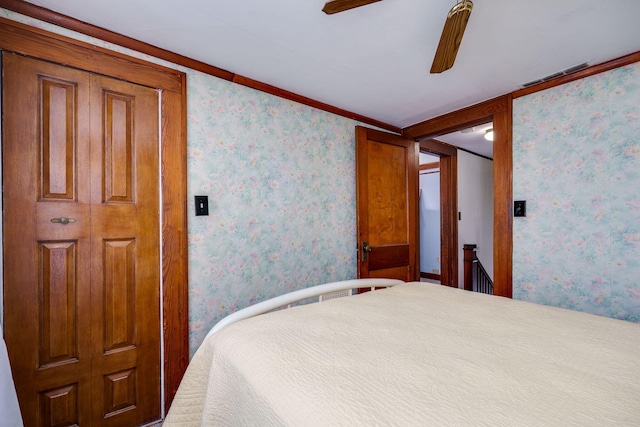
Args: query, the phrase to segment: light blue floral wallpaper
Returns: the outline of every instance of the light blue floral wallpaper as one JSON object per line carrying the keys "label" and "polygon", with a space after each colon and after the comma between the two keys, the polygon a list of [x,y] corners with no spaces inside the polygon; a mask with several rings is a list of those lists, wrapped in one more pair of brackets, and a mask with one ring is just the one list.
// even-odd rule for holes
{"label": "light blue floral wallpaper", "polygon": [[190,204],[194,195],[209,195],[211,215],[195,217],[190,208],[189,227],[190,337],[193,352],[211,326],[225,315],[256,302],[293,290],[317,284],[356,277],[355,164],[354,121],[347,119],[195,72],[190,72],[188,78],[188,163]]}
{"label": "light blue floral wallpaper", "polygon": [[[355,127],[358,122],[238,85],[0,8],[0,16],[176,69],[187,73],[188,201],[189,277],[189,311],[190,349],[193,354],[210,328],[225,315],[255,303],[288,291],[328,282],[355,278],[357,274],[356,259],[355,176]],[[209,195],[209,216],[195,217],[193,195]]]}
{"label": "light blue floral wallpaper", "polygon": [[640,322],[640,62],[516,99],[513,105],[513,173],[514,200],[527,200],[527,218],[514,218],[513,298],[588,312],[636,322]]}

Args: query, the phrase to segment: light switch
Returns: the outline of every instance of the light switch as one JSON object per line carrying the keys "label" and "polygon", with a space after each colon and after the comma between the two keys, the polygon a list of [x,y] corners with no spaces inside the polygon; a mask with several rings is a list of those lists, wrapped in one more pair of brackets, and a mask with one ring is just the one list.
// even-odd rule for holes
{"label": "light switch", "polygon": [[204,216],[209,215],[208,196],[195,196],[195,215],[198,216]]}
{"label": "light switch", "polygon": [[514,217],[526,217],[526,201],[514,201]]}

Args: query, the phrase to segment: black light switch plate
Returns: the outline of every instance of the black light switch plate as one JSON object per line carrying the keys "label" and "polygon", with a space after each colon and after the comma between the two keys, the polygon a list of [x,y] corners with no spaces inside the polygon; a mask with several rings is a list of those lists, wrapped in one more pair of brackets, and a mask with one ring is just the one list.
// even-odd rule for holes
{"label": "black light switch plate", "polygon": [[526,217],[526,201],[514,201],[514,217]]}
{"label": "black light switch plate", "polygon": [[195,196],[195,215],[198,216],[204,216],[209,215],[209,213],[208,196]]}

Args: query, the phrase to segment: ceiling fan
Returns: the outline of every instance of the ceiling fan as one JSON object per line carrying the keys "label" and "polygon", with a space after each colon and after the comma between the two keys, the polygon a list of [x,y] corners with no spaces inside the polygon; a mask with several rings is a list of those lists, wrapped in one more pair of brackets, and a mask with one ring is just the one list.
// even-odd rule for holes
{"label": "ceiling fan", "polygon": [[[447,70],[453,66],[464,32],[472,10],[473,4],[471,0],[462,0],[452,7],[447,16],[439,43],[435,54],[430,73],[440,73]],[[382,0],[329,0],[324,6],[322,10],[327,14],[334,14],[362,6],[377,2]]]}

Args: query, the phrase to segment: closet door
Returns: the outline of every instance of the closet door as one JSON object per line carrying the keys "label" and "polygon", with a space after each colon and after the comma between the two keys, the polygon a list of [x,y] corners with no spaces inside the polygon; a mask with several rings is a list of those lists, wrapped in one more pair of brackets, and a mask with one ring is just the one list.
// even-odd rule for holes
{"label": "closet door", "polygon": [[137,425],[160,418],[158,207],[158,112],[156,91],[49,63],[3,53],[4,306],[5,334],[25,426],[86,425]]}

